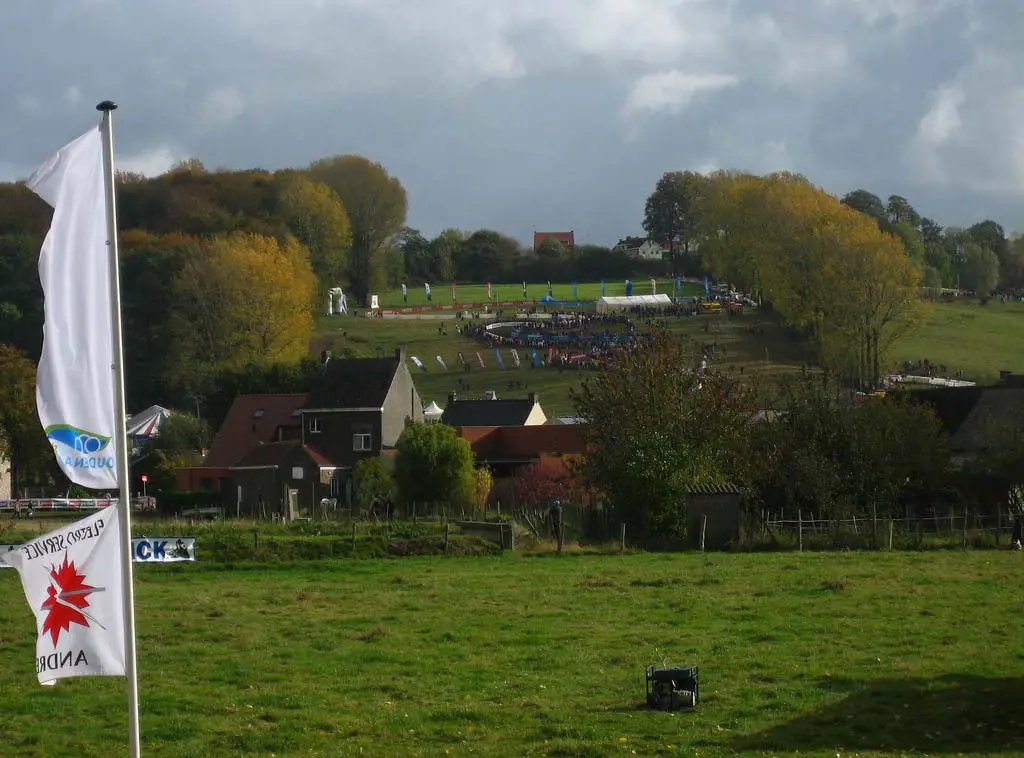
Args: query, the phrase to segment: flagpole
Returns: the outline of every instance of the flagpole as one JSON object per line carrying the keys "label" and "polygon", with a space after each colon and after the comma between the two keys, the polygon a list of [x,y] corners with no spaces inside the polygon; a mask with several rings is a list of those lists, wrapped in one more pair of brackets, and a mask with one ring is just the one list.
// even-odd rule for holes
{"label": "flagpole", "polygon": [[131,498],[124,380],[122,326],[120,296],[119,267],[113,149],[112,113],[118,106],[110,101],[103,101],[95,107],[103,113],[101,129],[103,140],[104,179],[106,196],[106,215],[113,331],[112,335],[115,382],[115,419],[114,434],[119,494],[118,500],[123,596],[123,607],[125,638],[125,673],[128,681],[130,745],[132,758],[140,758],[139,702],[136,647],[133,572],[131,556]]}

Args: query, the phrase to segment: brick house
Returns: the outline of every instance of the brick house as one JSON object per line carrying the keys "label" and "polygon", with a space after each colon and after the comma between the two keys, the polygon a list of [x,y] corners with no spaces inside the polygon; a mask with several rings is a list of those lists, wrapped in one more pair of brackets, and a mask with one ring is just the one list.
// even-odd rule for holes
{"label": "brick house", "polygon": [[457,428],[456,433],[470,443],[477,465],[486,466],[491,472],[494,483],[492,499],[508,503],[514,502],[513,483],[517,474],[526,467],[536,463],[546,476],[556,479],[570,475],[568,463],[572,457],[581,455],[587,451],[583,425],[546,425],[485,427],[479,426],[466,426]]}
{"label": "brick house", "polygon": [[299,439],[301,432],[301,410],[307,399],[306,394],[254,394],[236,396],[230,408],[201,464],[195,467],[183,468],[176,471],[177,485],[180,490],[193,491],[220,492],[228,503],[236,505],[235,491],[232,486],[230,469],[256,447],[270,443]]}
{"label": "brick house", "polygon": [[322,498],[338,499],[340,505],[350,505],[353,497],[352,472],[359,461],[391,452],[408,423],[423,420],[422,404],[400,350],[393,357],[360,359],[327,359],[309,395],[243,395],[236,398],[201,467],[179,471],[179,485],[186,489],[221,490],[229,512],[268,513],[281,509],[285,517],[318,504]]}
{"label": "brick house", "polygon": [[546,239],[554,239],[562,243],[569,250],[573,249],[575,245],[574,231],[566,232],[534,232],[534,238],[533,247],[535,251]]}

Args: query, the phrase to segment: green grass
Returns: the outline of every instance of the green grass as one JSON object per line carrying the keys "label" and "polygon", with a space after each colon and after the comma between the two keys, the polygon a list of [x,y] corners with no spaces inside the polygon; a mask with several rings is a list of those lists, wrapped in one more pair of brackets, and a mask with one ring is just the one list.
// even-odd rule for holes
{"label": "green grass", "polygon": [[[498,369],[493,352],[485,349],[484,344],[455,334],[455,317],[440,319],[370,319],[352,316],[323,318],[313,345],[314,355],[324,348],[359,356],[381,355],[400,347],[424,361],[428,373],[422,373],[410,363],[418,389],[425,403],[434,400],[443,406],[447,395],[454,390],[464,396],[478,396],[492,388],[501,397],[522,397],[531,391],[540,392],[542,405],[549,416],[575,415],[569,393],[587,373],[523,367],[515,370],[508,350],[503,350],[505,369]],[[904,360],[917,361],[923,358],[947,367],[950,374],[962,369],[965,378],[983,383],[995,382],[1001,369],[1024,371],[1024,304],[1017,303],[980,305],[976,300],[961,300],[949,303],[929,302],[920,324],[891,345],[885,361],[887,371],[898,368]],[[750,311],[742,317],[708,316],[669,320],[669,330],[696,346],[716,341],[720,349],[716,365],[768,392],[778,376],[793,372],[814,359],[807,345],[796,340],[771,317]],[[459,350],[474,367],[467,375],[456,360]],[[480,370],[474,354],[479,350],[488,368]],[[485,285],[460,285],[459,291],[482,290]],[[581,292],[601,285],[590,283],[578,285]],[[442,355],[448,368],[442,369],[434,356]],[[469,391],[459,386],[460,381],[470,383]],[[443,324],[449,334],[437,333]],[[543,296],[539,289],[530,295]]]}
{"label": "green grass", "polygon": [[[210,566],[137,566],[138,638],[144,756],[443,756],[786,755],[1020,754],[1024,747],[1024,636],[1020,635],[1020,553],[947,551],[932,553],[891,553],[577,556],[339,561],[227,569]],[[34,625],[15,573],[6,570],[0,574],[0,751],[5,757],[125,755],[126,701],[124,680],[91,678],[40,688],[33,670]],[[642,708],[645,664],[700,664],[703,701],[695,712],[661,713]]]}
{"label": "green grass", "polygon": [[[575,298],[571,282],[552,282],[552,295],[555,299],[570,301],[578,299],[584,301],[595,301],[602,295],[600,282],[578,282]],[[425,291],[422,285],[408,287],[408,307],[432,305],[451,305],[451,284],[431,283],[433,302],[427,303]],[[458,304],[488,303],[486,283],[480,284],[458,283],[456,292]],[[492,283],[492,293],[495,301],[523,301],[522,282],[514,283]],[[401,290],[397,289],[379,294],[379,303],[384,308],[398,308],[404,305]],[[539,300],[548,295],[547,282],[527,282],[527,301]],[[651,294],[650,277],[633,278],[633,295]],[[610,296],[625,295],[625,279],[613,281],[606,281],[605,295]],[[685,296],[704,295],[703,283],[683,282],[683,292]],[[657,281],[657,292],[674,296],[674,280],[660,277]]]}
{"label": "green grass", "polygon": [[[540,393],[542,406],[549,417],[575,415],[569,393],[589,372],[530,368],[527,354],[520,350],[523,366],[516,370],[509,349],[501,350],[505,369],[497,367],[494,353],[481,342],[455,333],[456,318],[368,319],[360,316],[322,318],[312,347],[313,355],[326,348],[338,355],[347,354],[364,357],[393,353],[399,347],[421,359],[428,366],[425,374],[410,362],[409,366],[424,404],[435,401],[443,407],[449,393],[454,391],[463,396],[479,396],[486,390],[495,390],[499,397],[523,397],[530,391]],[[714,342],[719,346],[719,366],[751,380],[796,371],[807,356],[805,347],[793,341],[774,321],[749,314],[733,320],[723,315],[668,319],[670,331],[697,346]],[[472,365],[471,372],[466,373],[456,357],[460,351]],[[475,356],[478,350],[487,366],[481,370]],[[443,370],[436,357],[441,354],[447,367]],[[460,386],[460,382],[470,384],[469,391]],[[438,334],[442,325],[447,331],[447,335]]]}
{"label": "green grass", "polygon": [[988,384],[998,379],[1000,369],[1024,373],[1024,304],[993,301],[983,306],[975,299],[962,299],[950,303],[929,302],[920,326],[903,337],[893,347],[889,356],[895,364],[907,360],[915,362],[925,358],[936,364],[946,365],[950,374],[963,369],[966,378]]}

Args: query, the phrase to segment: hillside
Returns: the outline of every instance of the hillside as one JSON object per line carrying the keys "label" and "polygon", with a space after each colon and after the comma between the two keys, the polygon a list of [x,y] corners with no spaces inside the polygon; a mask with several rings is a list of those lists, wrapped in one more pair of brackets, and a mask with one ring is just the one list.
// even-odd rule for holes
{"label": "hillside", "polygon": [[[373,356],[402,348],[408,356],[415,355],[426,364],[426,373],[409,364],[424,403],[435,401],[442,405],[450,392],[477,396],[490,389],[502,396],[521,396],[528,392],[539,392],[548,416],[574,415],[569,393],[589,373],[584,371],[528,368],[526,361],[516,370],[508,350],[503,351],[504,369],[497,367],[494,353],[481,342],[456,333],[454,316],[393,319],[373,319],[352,315],[320,318],[311,353],[330,350],[336,355]],[[998,379],[999,370],[1024,370],[1024,338],[1017,339],[1018,330],[1024,333],[1024,304],[1017,303],[981,305],[972,299],[954,302],[929,304],[919,325],[896,341],[886,355],[886,368],[894,370],[905,361],[915,363],[923,359],[945,366],[950,375],[962,369],[964,378],[988,384]],[[805,343],[799,342],[770,315],[750,311],[741,317],[707,316],[668,319],[669,331],[696,346],[717,343],[716,365],[769,394],[775,377],[798,370],[811,356]],[[472,367],[468,372],[457,362],[460,350]],[[487,368],[480,369],[475,353],[480,352]],[[435,356],[441,355],[447,367],[442,369]]]}

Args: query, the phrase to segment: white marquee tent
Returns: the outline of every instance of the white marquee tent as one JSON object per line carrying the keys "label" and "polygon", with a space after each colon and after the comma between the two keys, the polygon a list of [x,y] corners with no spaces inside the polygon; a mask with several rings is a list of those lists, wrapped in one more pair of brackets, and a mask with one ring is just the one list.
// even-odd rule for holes
{"label": "white marquee tent", "polygon": [[601,297],[597,302],[596,309],[598,313],[629,309],[636,307],[663,308],[672,305],[670,297],[664,293],[654,295],[614,296]]}
{"label": "white marquee tent", "polygon": [[423,409],[425,421],[430,422],[439,421],[444,412],[442,408],[436,404],[433,400],[428,406]]}

